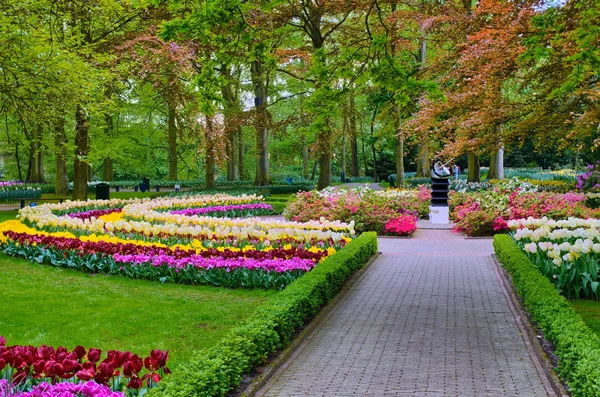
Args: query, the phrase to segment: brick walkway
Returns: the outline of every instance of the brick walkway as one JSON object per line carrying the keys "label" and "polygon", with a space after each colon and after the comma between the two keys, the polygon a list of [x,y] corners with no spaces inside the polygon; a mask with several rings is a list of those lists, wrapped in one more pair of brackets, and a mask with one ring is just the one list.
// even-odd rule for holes
{"label": "brick walkway", "polygon": [[493,251],[490,239],[467,240],[447,230],[419,230],[413,239],[380,239],[380,257],[295,354],[258,393],[265,396],[547,396],[546,391],[530,357],[496,275],[490,257]]}

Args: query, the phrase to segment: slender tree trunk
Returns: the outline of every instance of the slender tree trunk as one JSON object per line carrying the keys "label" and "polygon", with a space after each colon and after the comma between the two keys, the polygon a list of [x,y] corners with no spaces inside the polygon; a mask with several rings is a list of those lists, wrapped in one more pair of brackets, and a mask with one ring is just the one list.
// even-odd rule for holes
{"label": "slender tree trunk", "polygon": [[351,173],[353,177],[357,177],[360,175],[358,153],[357,130],[355,98],[355,94],[354,87],[350,90],[349,113],[349,124],[350,138],[351,160]]}
{"label": "slender tree trunk", "polygon": [[215,145],[213,141],[214,137],[214,121],[213,116],[206,116],[206,127],[205,131],[206,145],[206,187],[210,189],[215,188]]}
{"label": "slender tree trunk", "polygon": [[394,108],[395,117],[394,122],[396,134],[395,141],[395,155],[396,177],[396,186],[403,186],[405,181],[404,156],[404,137],[401,130],[400,116],[400,112],[397,105]]}
{"label": "slender tree trunk", "polygon": [[306,142],[306,136],[302,136],[303,159],[303,175],[304,179],[308,179],[309,173],[309,153],[308,146]]}
{"label": "slender tree trunk", "polygon": [[503,146],[498,149],[497,158],[497,167],[498,173],[497,178],[501,180],[504,179],[504,148]]}
{"label": "slender tree trunk", "polygon": [[[113,161],[111,157],[107,156],[103,162],[103,174],[102,181],[113,181]],[[113,116],[112,112],[108,111],[104,116],[105,125],[104,129],[104,133],[107,138],[112,136],[114,131],[114,125]],[[105,97],[108,102],[112,99],[112,89],[109,85],[105,92]]]}
{"label": "slender tree trunk", "polygon": [[270,181],[268,158],[268,120],[266,104],[266,86],[264,77],[262,61],[257,59],[253,62],[251,70],[254,87],[255,101],[256,121],[255,125],[256,129],[257,159],[255,185],[259,186],[268,185]]}
{"label": "slender tree trunk", "polygon": [[89,119],[80,105],[78,105],[76,110],[75,119],[76,123],[75,128],[75,142],[74,173],[73,200],[87,200],[88,196],[88,188],[87,184],[89,171],[89,165],[87,161],[89,142]]}
{"label": "slender tree trunk", "polygon": [[15,153],[17,168],[19,180],[23,181],[22,174],[22,170],[20,162],[19,149],[19,145],[18,141],[15,140]]}
{"label": "slender tree trunk", "polygon": [[319,176],[317,184],[317,188],[321,190],[331,185],[331,171],[332,165],[331,158],[330,135],[329,131],[323,130],[317,134],[317,138],[319,149]]}
{"label": "slender tree trunk", "polygon": [[167,132],[168,138],[168,153],[169,171],[168,180],[178,180],[177,149],[177,139],[176,110],[174,105],[169,103],[168,106],[168,128]]}
{"label": "slender tree trunk", "polygon": [[[319,162],[318,158],[317,158],[313,164],[313,166],[310,179],[313,180],[315,179],[317,170],[318,160]],[[320,157],[318,154],[317,153],[317,157]]]}
{"label": "slender tree trunk", "polygon": [[114,169],[113,159],[109,157],[106,157],[103,162],[103,175],[102,180],[105,181],[113,181],[113,177]]}
{"label": "slender tree trunk", "polygon": [[239,180],[238,153],[238,147],[239,141],[238,134],[239,130],[236,125],[235,115],[239,113],[239,109],[238,98],[232,78],[232,73],[231,66],[222,64],[221,69],[225,77],[229,81],[221,86],[221,92],[223,97],[225,109],[224,110],[224,118],[226,137],[227,171],[227,180],[232,181]]}
{"label": "slender tree trunk", "polygon": [[246,176],[244,164],[244,146],[243,131],[241,127],[238,130],[238,166],[240,179],[245,179]]}
{"label": "slender tree trunk", "polygon": [[[430,177],[431,173],[429,161],[429,135],[430,134],[426,133],[419,142],[418,149],[417,171],[416,174],[417,177]],[[425,32],[422,32],[419,41],[418,57],[419,63],[419,69],[423,68],[425,65],[427,57],[427,41],[426,37]]]}
{"label": "slender tree trunk", "polygon": [[498,170],[497,168],[498,164],[497,151],[493,151],[490,155],[490,161],[488,173],[487,178],[489,180],[498,179]]}
{"label": "slender tree trunk", "polygon": [[55,140],[56,162],[55,185],[55,194],[59,196],[68,196],[68,180],[66,159],[67,155],[67,139],[65,129],[65,123],[64,118],[60,118],[55,124]]}
{"label": "slender tree trunk", "polygon": [[37,124],[32,130],[29,151],[29,160],[27,180],[37,182],[44,182],[43,167],[43,151],[41,141],[40,127]]}
{"label": "slender tree trunk", "polygon": [[479,156],[472,152],[468,152],[468,182],[480,182],[480,169]]}
{"label": "slender tree trunk", "polygon": [[373,176],[376,183],[378,178],[377,171],[377,160],[375,144],[374,129],[375,121],[377,114],[378,110],[377,106],[374,110],[371,122],[370,129],[372,154],[373,156]]}

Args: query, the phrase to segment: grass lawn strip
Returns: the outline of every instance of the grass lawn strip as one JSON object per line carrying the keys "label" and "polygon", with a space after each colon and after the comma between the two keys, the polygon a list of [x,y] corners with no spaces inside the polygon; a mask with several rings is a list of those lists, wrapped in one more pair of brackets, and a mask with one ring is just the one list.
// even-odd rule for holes
{"label": "grass lawn strip", "polygon": [[0,301],[0,334],[5,336],[10,344],[65,346],[72,348],[78,345],[90,346],[108,350],[130,350],[141,355],[155,348],[168,350],[171,357],[169,365],[174,368],[189,359],[193,350],[213,346],[233,327],[239,324],[262,303],[277,292],[262,290],[231,289],[208,287],[197,287],[97,275],[93,276],[75,271],[34,264],[24,260],[0,255],[0,287],[3,297]]}

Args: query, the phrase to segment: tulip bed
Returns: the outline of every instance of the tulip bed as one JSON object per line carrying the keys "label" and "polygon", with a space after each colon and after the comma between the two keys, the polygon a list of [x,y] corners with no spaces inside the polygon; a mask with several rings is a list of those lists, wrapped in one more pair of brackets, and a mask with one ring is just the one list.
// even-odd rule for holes
{"label": "tulip bed", "polygon": [[511,221],[507,224],[513,231],[511,235],[517,244],[525,253],[536,267],[556,286],[557,290],[569,299],[589,298],[600,299],[600,230],[600,220],[590,219],[571,218],[557,221],[546,218],[537,219],[532,218]]}
{"label": "tulip bed", "polygon": [[9,255],[23,257],[31,261],[96,273],[101,273],[168,282],[252,288],[281,289],[311,269],[322,260],[344,247],[354,236],[353,223],[347,224],[338,221],[284,222],[254,218],[230,218],[214,217],[221,215],[246,215],[270,211],[270,206],[261,202],[261,196],[244,196],[213,195],[147,200],[112,200],[88,202],[70,202],[29,207],[20,211],[21,221],[10,221],[0,224],[0,250]]}
{"label": "tulip bed", "polygon": [[0,395],[4,397],[34,397],[53,396],[68,397],[72,396],[103,397],[143,396],[149,389],[156,387],[162,378],[172,372],[167,368],[168,351],[152,350],[149,356],[143,358],[129,351],[123,352],[116,350],[108,351],[105,358],[101,361],[102,350],[94,348],[86,349],[82,346],[77,346],[71,351],[62,346],[56,349],[43,345],[39,347],[15,345],[7,346],[5,337],[0,336]]}

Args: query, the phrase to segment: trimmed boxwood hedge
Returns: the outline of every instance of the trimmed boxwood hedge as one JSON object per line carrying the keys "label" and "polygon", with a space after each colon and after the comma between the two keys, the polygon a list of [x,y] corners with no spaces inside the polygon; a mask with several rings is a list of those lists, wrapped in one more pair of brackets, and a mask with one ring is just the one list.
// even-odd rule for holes
{"label": "trimmed boxwood hedge", "polygon": [[214,347],[196,352],[188,363],[179,366],[173,375],[161,381],[158,387],[150,392],[150,396],[171,396],[175,397],[204,396],[223,396],[241,383],[243,375],[264,362],[269,355],[287,345],[294,333],[319,312],[321,308],[339,292],[348,278],[364,266],[377,251],[376,233],[363,233],[340,251],[329,257],[304,276],[296,280],[280,293],[259,307],[256,312],[241,325],[231,330],[229,334]]}
{"label": "trimmed boxwood hedge", "polygon": [[510,274],[517,293],[521,296],[525,307],[535,322],[543,332],[546,338],[553,343],[556,349],[555,353],[559,358],[558,373],[566,382],[573,396],[595,397],[600,395],[600,338],[587,326],[565,298],[561,296],[549,280],[538,271],[524,253],[520,250],[511,237],[504,235],[497,235],[494,239],[494,248],[500,261]]}

